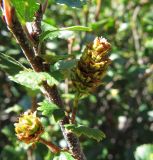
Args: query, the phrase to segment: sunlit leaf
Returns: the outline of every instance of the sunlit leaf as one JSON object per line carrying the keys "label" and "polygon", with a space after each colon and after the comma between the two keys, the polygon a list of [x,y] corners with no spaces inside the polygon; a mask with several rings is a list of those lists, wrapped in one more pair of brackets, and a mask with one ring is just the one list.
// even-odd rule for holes
{"label": "sunlit leaf", "polygon": [[136,160],[153,160],[153,145],[151,144],[146,144],[142,145],[136,148],[135,155],[134,153],[135,159]]}
{"label": "sunlit leaf", "polygon": [[31,70],[24,70],[26,71],[21,71],[17,74],[14,76],[9,76],[10,79],[15,82],[20,84],[33,90],[40,89],[42,82],[47,81],[47,82],[49,85],[53,85],[58,83],[57,80],[47,73],[45,72],[35,72]]}
{"label": "sunlit leaf", "polygon": [[87,138],[91,138],[97,140],[98,142],[104,139],[105,138],[105,134],[100,130],[99,129],[89,128],[85,126],[81,125],[75,126],[77,125],[69,124],[64,126],[69,130],[70,130],[75,133],[75,134],[79,136],[83,135],[89,137]]}
{"label": "sunlit leaf", "polygon": [[17,61],[11,57],[5,54],[1,53],[0,54],[0,69],[11,75],[14,75],[20,71],[24,69],[24,66],[23,66]]}
{"label": "sunlit leaf", "polygon": [[11,0],[12,3],[21,19],[26,22],[27,21],[29,22],[33,21],[33,20],[35,13],[39,8],[39,4],[34,0],[25,0],[27,1],[23,0]]}
{"label": "sunlit leaf", "polygon": [[[64,38],[65,40],[65,36],[64,37],[60,35],[65,34],[65,35],[68,34],[69,33],[64,33],[62,32],[71,31],[83,31],[90,32],[93,30],[89,27],[81,26],[74,26],[62,28],[57,28],[51,25],[50,26],[49,28],[49,24],[43,23],[44,25],[44,31],[41,35],[40,37],[40,41],[42,41],[49,38],[49,39],[53,40],[52,39],[59,37],[57,38]],[[45,26],[46,24],[46,28]]]}
{"label": "sunlit leaf", "polygon": [[65,116],[64,111],[57,106],[56,104],[52,103],[48,102],[50,101],[45,100],[44,101],[39,103],[39,108],[38,106],[37,110],[41,111],[43,115],[49,116],[53,116],[56,122],[57,121],[61,119]]}

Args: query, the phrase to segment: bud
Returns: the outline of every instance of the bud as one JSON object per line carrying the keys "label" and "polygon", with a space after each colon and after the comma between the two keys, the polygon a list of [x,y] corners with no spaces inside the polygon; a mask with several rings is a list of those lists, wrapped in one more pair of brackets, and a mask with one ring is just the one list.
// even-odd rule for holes
{"label": "bud", "polygon": [[39,140],[40,135],[42,134],[44,130],[39,118],[36,116],[36,112],[26,111],[28,112],[26,112],[22,115],[19,117],[18,121],[19,122],[14,124],[15,126],[15,131],[18,138],[20,140],[28,144],[29,143],[33,143]]}
{"label": "bud", "polygon": [[72,76],[72,82],[74,87],[77,92],[82,93],[88,93],[93,91],[101,84],[101,80],[105,75],[108,67],[111,63],[111,61],[108,57],[108,51],[109,51],[111,46],[110,45],[105,38],[101,38],[97,37],[93,42],[87,45],[76,67],[76,68],[73,69]]}

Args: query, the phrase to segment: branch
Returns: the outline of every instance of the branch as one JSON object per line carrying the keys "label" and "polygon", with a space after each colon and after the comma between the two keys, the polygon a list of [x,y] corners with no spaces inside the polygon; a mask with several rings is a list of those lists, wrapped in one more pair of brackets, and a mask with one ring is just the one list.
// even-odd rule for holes
{"label": "branch", "polygon": [[41,138],[40,137],[39,142],[44,144],[45,145],[49,148],[51,152],[56,153],[60,152],[61,150],[61,148],[60,148],[54,144]]}
{"label": "branch", "polygon": [[34,42],[34,50],[36,55],[38,56],[40,54],[41,50],[41,44],[39,42],[39,37],[42,31],[41,28],[41,23],[43,16],[43,11],[41,3],[38,10],[35,14],[35,19],[32,25],[33,33],[32,31],[32,36],[34,40],[35,44]]}
{"label": "branch", "polygon": [[[47,71],[44,68],[43,63],[40,58],[35,56],[35,53],[27,38],[21,25],[14,11],[14,14],[10,16],[12,17],[11,25],[8,26],[8,27],[13,34],[20,46],[23,51],[24,54],[28,60],[32,67],[34,71],[39,72]],[[80,144],[79,140],[76,135],[71,132],[66,130],[64,126],[66,124],[70,124],[69,119],[70,118],[66,117],[64,119],[60,121],[60,126],[62,130],[64,137],[67,142],[69,149],[76,160],[86,160],[86,159],[82,150],[80,146]],[[49,86],[46,81],[46,84],[44,81],[43,88],[44,86],[44,91],[43,91],[45,95],[49,100],[51,103],[51,101],[58,105],[59,107],[64,108],[64,106],[60,96],[59,96],[57,88],[54,84],[54,86]],[[48,147],[51,147],[48,143],[40,139],[41,142],[44,143],[48,144]]]}
{"label": "branch", "polygon": [[132,31],[134,42],[134,44],[136,52],[138,52],[140,49],[140,45],[139,38],[140,40],[139,34],[137,30],[137,25],[136,24],[138,23],[136,23],[139,12],[141,8],[139,7],[141,6],[137,6],[134,10],[132,18]]}
{"label": "branch", "polygon": [[86,160],[86,158],[81,148],[79,140],[77,136],[70,131],[66,130],[66,127],[65,129],[64,125],[69,124],[69,120],[68,117],[65,117],[64,119],[60,121],[60,126],[63,133],[65,139],[68,145],[68,147],[71,152],[76,160]]}
{"label": "branch", "polygon": [[76,95],[73,103],[73,107],[71,121],[73,123],[75,123],[75,120],[78,108],[79,97],[80,96]]}
{"label": "branch", "polygon": [[48,4],[48,0],[45,0],[44,4],[42,6],[42,11],[44,15],[46,9],[47,9]]}
{"label": "branch", "polygon": [[31,101],[32,105],[31,103],[31,109],[33,112],[37,110],[38,105],[37,104],[37,100],[36,96],[32,97],[31,96]]}
{"label": "branch", "polygon": [[95,21],[98,21],[99,19],[100,12],[101,10],[102,0],[97,0],[97,4],[95,16]]}
{"label": "branch", "polygon": [[34,70],[37,72],[43,71],[42,70],[42,63],[39,59],[35,57],[35,54],[28,40],[28,38],[27,38],[25,33],[15,13],[15,11],[12,18],[11,26],[10,24],[8,27],[13,34],[16,40],[20,46],[24,53],[24,54]]}

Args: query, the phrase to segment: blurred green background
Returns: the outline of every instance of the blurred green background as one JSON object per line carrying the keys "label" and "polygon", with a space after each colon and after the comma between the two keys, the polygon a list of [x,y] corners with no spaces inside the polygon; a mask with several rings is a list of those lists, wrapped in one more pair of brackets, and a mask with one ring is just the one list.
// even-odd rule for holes
{"label": "blurred green background", "polygon": [[[81,8],[75,8],[64,5],[57,4],[55,0],[49,0],[49,5],[44,16],[44,22],[53,26],[64,27],[68,27],[74,25],[84,25],[92,28],[93,32],[65,32],[58,38],[52,40],[48,39],[46,42],[46,51],[61,55],[68,53],[68,45],[70,40],[73,40],[72,53],[79,55],[86,44],[91,41],[97,36],[102,36],[108,39],[112,47],[110,54],[112,60],[112,64],[108,71],[107,75],[103,81],[103,85],[99,87],[95,93],[81,100],[79,104],[79,109],[77,121],[87,126],[99,128],[106,134],[106,138],[100,143],[82,136],[80,140],[88,160],[153,160],[150,158],[144,158],[134,155],[137,147],[143,144],[153,143],[153,66],[153,0],[102,0],[100,7],[97,4],[98,0],[88,0],[86,4]],[[2,70],[0,70],[0,159],[3,160],[51,160],[52,156],[48,151],[46,147],[40,144],[36,145],[35,149],[18,141],[15,135],[13,124],[16,120],[17,115],[28,109],[32,103],[31,98],[31,94],[24,88],[8,79],[8,75]],[[23,56],[22,52],[10,33],[1,18],[0,23],[0,52],[11,56],[26,66],[29,65]],[[66,146],[59,127],[52,118],[41,117],[46,131],[44,136],[51,139],[59,145]],[[41,100],[42,96],[38,93],[37,98]],[[148,151],[153,153],[153,147]],[[60,87],[62,88],[62,83]]]}

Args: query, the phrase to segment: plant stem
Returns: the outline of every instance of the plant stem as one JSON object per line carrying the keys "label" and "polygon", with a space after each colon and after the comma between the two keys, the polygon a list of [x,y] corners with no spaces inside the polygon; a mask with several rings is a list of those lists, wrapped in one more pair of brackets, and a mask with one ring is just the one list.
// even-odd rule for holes
{"label": "plant stem", "polygon": [[76,94],[73,104],[73,108],[72,112],[71,123],[75,123],[76,114],[78,109],[79,96],[77,95]]}
{"label": "plant stem", "polygon": [[[28,39],[14,11],[14,13],[10,16],[12,16],[12,22],[11,26],[8,26],[8,27],[13,34],[17,41],[23,51],[24,54],[35,72],[38,72],[49,71],[45,68],[44,67],[43,62],[41,58],[35,55],[33,48],[29,42]],[[64,119],[59,122],[62,131],[65,139],[68,145],[69,149],[76,160],[86,160],[86,158],[80,146],[80,144],[79,140],[76,135],[69,131],[68,132],[64,126],[65,124],[69,124],[69,117],[65,117]],[[48,98],[50,102],[52,102],[56,104],[61,108],[64,108],[63,102],[59,94],[56,85],[50,86],[46,83],[48,82],[44,82],[42,85],[44,89],[43,90],[44,95]],[[45,144],[52,150],[53,148],[51,147],[56,146],[42,139],[40,139],[40,142]],[[53,151],[59,151],[59,148],[57,148],[56,149],[57,145]]]}
{"label": "plant stem", "polygon": [[98,21],[99,19],[100,12],[102,3],[102,0],[97,0],[97,4],[95,16],[95,21]]}
{"label": "plant stem", "polygon": [[65,117],[64,119],[60,121],[60,125],[65,139],[68,145],[68,147],[71,152],[76,160],[86,160],[86,158],[81,148],[79,140],[77,136],[70,131],[66,130],[64,126],[64,125],[69,124],[69,120],[68,117]]}
{"label": "plant stem", "polygon": [[56,153],[60,152],[61,150],[61,148],[60,148],[51,142],[45,140],[41,138],[40,137],[39,142],[44,144],[45,145],[49,148],[51,152]]}
{"label": "plant stem", "polygon": [[31,97],[31,101],[32,105],[31,103],[31,109],[33,112],[37,110],[37,105],[38,107],[37,103],[37,99],[35,95],[34,97]]}

